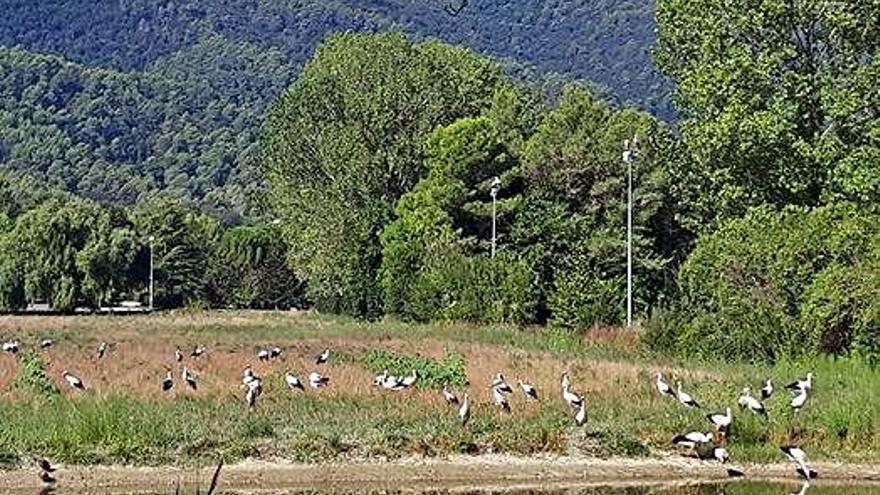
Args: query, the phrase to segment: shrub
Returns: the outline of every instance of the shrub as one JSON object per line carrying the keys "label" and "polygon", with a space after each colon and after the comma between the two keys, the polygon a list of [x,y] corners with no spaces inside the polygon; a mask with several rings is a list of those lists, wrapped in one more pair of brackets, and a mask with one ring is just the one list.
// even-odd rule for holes
{"label": "shrub", "polygon": [[43,399],[54,399],[60,395],[60,391],[53,381],[47,376],[44,362],[42,356],[38,353],[31,351],[21,354],[21,367],[18,375],[14,381],[14,386],[19,389]]}
{"label": "shrub", "polygon": [[432,387],[437,388],[447,385],[455,387],[462,387],[467,385],[467,377],[465,360],[461,355],[449,353],[441,360],[437,360],[419,355],[409,356],[376,349],[372,349],[366,353],[363,360],[366,367],[375,373],[387,372],[398,376],[408,375],[412,370],[418,370],[419,378],[414,386],[421,387]]}
{"label": "shrub", "polygon": [[[717,231],[700,239],[678,276],[682,297],[679,310],[689,318],[664,316],[649,326],[648,343],[657,348],[706,357],[769,361],[801,352],[821,352],[845,354],[857,351],[869,360],[877,358],[876,306],[879,300],[877,259],[880,255],[880,216],[868,210],[841,204],[809,210],[791,208],[780,211],[764,208],[752,210],[746,217],[722,224]],[[668,327],[673,322],[680,327],[676,331]]]}

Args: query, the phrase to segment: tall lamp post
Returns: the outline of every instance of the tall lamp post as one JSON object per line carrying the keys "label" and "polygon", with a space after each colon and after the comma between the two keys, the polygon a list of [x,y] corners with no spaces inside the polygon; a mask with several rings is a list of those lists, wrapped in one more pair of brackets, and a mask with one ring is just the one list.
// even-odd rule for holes
{"label": "tall lamp post", "polygon": [[632,223],[633,201],[633,177],[632,166],[637,154],[637,149],[638,141],[635,135],[633,138],[625,141],[622,158],[628,169],[627,202],[627,238],[626,245],[627,267],[627,279],[626,324],[628,328],[632,327]]}
{"label": "tall lamp post", "polygon": [[153,245],[155,237],[151,235],[148,239],[149,241],[149,264],[149,309],[151,313],[154,308],[154,260]]}
{"label": "tall lamp post", "polygon": [[496,176],[493,180],[491,186],[490,193],[492,200],[492,229],[491,252],[491,257],[494,258],[496,253],[496,246],[497,242],[496,233],[496,203],[497,195],[501,186],[501,180]]}

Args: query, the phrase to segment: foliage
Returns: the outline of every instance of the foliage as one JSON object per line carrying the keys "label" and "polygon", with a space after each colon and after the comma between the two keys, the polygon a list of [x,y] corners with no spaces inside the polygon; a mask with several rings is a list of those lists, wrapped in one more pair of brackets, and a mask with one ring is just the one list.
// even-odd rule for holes
{"label": "foliage", "polygon": [[406,376],[413,370],[418,370],[418,378],[415,387],[440,388],[447,385],[451,387],[465,387],[468,383],[466,365],[464,358],[458,354],[447,352],[443,359],[439,360],[419,355],[411,356],[378,349],[370,349],[362,358],[365,367],[375,373],[387,372],[396,376]]}
{"label": "foliage", "polygon": [[[154,271],[154,291],[155,305],[159,307],[179,307],[203,300],[207,286],[207,273],[210,257],[219,234],[219,227],[215,220],[187,206],[183,201],[167,198],[160,198],[139,204],[132,214],[132,220],[136,229],[151,246]],[[149,261],[138,265],[148,267]]]}
{"label": "foliage", "polygon": [[219,241],[210,262],[209,285],[210,298],[215,304],[241,308],[268,309],[278,308],[283,309],[301,305],[301,284],[287,265],[287,256],[286,247],[277,228],[266,226],[241,226],[225,231]]}
{"label": "foliage", "polygon": [[[774,361],[786,356],[804,353],[859,354],[869,360],[876,360],[877,259],[880,254],[880,217],[868,208],[841,204],[810,210],[791,208],[780,211],[764,208],[751,211],[745,218],[723,223],[715,233],[701,237],[679,274],[682,299],[678,311],[688,316],[664,318],[649,327],[649,342],[685,354],[707,357],[716,356],[755,361]],[[681,325],[676,333],[669,325]]]}
{"label": "foliage", "polygon": [[829,0],[768,0],[742,3],[719,0],[659,0],[657,7],[659,34],[656,59],[662,70],[676,82],[676,99],[682,112],[682,137],[692,157],[676,172],[683,198],[696,213],[700,231],[712,226],[714,220],[740,216],[750,207],[766,204],[814,206],[838,197],[876,204],[878,197],[876,165],[880,116],[877,104],[878,52],[880,5],[871,0],[840,2]]}
{"label": "foliage", "polygon": [[690,236],[675,223],[673,200],[668,192],[669,182],[666,166],[673,160],[674,142],[666,129],[647,115],[630,110],[615,110],[579,87],[568,87],[558,107],[548,113],[525,145],[523,173],[525,184],[524,204],[512,227],[512,241],[536,270],[536,291],[551,320],[563,326],[578,327],[621,322],[625,310],[624,304],[627,172],[620,159],[622,143],[635,135],[639,138],[639,154],[633,165],[634,207],[634,236],[633,240],[636,313],[646,316],[668,287],[682,250]]}
{"label": "foliage", "polygon": [[285,236],[291,246],[291,261],[307,284],[308,295],[321,310],[373,316],[381,311],[377,274],[381,256],[378,236],[399,196],[410,189],[422,174],[422,141],[433,128],[486,108],[502,73],[496,65],[465,50],[433,42],[413,44],[397,33],[371,36],[346,34],[333,37],[321,45],[293,85],[272,109],[263,138],[267,174],[271,182],[271,201],[284,216]]}
{"label": "foliage", "polygon": [[46,365],[42,357],[39,353],[32,351],[27,351],[20,356],[21,367],[13,383],[16,388],[25,391],[43,399],[54,399],[60,397],[60,390],[48,377],[46,371]]}

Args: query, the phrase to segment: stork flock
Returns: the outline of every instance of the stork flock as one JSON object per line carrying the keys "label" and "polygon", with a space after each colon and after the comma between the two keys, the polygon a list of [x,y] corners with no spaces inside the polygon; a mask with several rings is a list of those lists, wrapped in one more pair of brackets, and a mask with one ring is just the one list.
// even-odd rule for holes
{"label": "stork flock", "polygon": [[[712,427],[711,431],[696,430],[675,436],[671,442],[680,447],[686,447],[691,455],[708,446],[709,457],[726,466],[727,474],[733,477],[744,476],[744,470],[729,465],[730,456],[726,447],[728,434],[733,423],[733,413],[730,406],[723,411],[706,414],[705,418]],[[325,348],[314,357],[315,371],[310,372],[305,383],[289,369],[284,374],[285,383],[291,391],[306,391],[306,382],[311,389],[320,389],[329,386],[330,378],[317,370],[331,359],[331,348]],[[586,395],[573,391],[569,371],[561,374],[561,398],[569,408],[573,422],[579,427],[587,423]],[[750,387],[743,388],[737,402],[741,409],[766,418],[768,412],[763,402],[774,396],[775,389],[771,379],[767,379],[760,389],[760,398],[753,396]],[[702,407],[692,395],[684,390],[679,380],[674,389],[660,372],[656,372],[655,386],[660,396],[673,398],[684,408],[693,409]],[[510,397],[515,390],[499,371],[490,382],[489,391],[490,402],[507,414],[511,413]],[[804,407],[813,390],[813,375],[811,372],[784,387],[792,393],[788,406],[796,413]],[[419,378],[418,370],[412,370],[409,375],[395,376],[386,371],[374,377],[373,385],[385,390],[397,392],[413,387]],[[245,402],[250,409],[254,408],[263,391],[262,380],[248,363],[242,371],[241,379]],[[815,470],[809,468],[805,451],[797,445],[782,445],[779,450],[795,464],[796,471],[807,483],[818,475]],[[460,400],[447,384],[440,391],[446,403],[455,407],[460,424],[466,425],[471,417],[473,407],[468,392]],[[181,367],[180,378],[187,388],[198,390],[199,375],[184,362],[184,353],[178,346],[174,352],[174,359]],[[525,401],[539,401],[538,390],[531,384],[518,380],[517,385]],[[71,389],[81,391],[87,388],[81,378],[64,369],[60,375]],[[278,359],[285,352],[279,347],[258,350],[255,357],[262,362]],[[167,371],[158,383],[162,392],[170,392],[176,386],[172,370],[166,366]],[[0,344],[1,351],[13,354],[19,353],[22,345],[18,340]],[[100,342],[95,359],[100,360],[105,358],[111,346],[106,342]],[[204,346],[197,346],[187,356],[196,360],[208,352]],[[45,339],[38,344],[42,350],[54,346],[53,340]],[[43,469],[41,475],[47,483],[51,478],[51,470]]]}
{"label": "stork flock", "polygon": [[[690,453],[696,453],[701,447],[708,447],[712,458],[726,466],[731,458],[726,447],[728,434],[733,423],[733,414],[730,406],[723,411],[706,414],[705,418],[710,424],[713,430],[709,432],[698,430],[675,436],[671,442],[678,446],[687,448]],[[739,407],[761,417],[768,418],[768,412],[763,401],[770,399],[775,391],[772,380],[767,378],[760,390],[760,399],[752,395],[750,387],[744,387],[737,401]],[[671,397],[687,409],[701,407],[694,397],[683,389],[680,380],[673,389],[661,372],[657,372],[655,386],[661,397]],[[805,377],[794,381],[784,387],[792,393],[788,405],[795,414],[805,405],[813,390],[813,374],[809,371]],[[780,450],[795,466],[796,471],[807,487],[811,479],[817,478],[817,472],[808,467],[806,452],[798,445],[781,445]],[[729,465],[727,472],[730,477],[744,476],[744,470]]]}

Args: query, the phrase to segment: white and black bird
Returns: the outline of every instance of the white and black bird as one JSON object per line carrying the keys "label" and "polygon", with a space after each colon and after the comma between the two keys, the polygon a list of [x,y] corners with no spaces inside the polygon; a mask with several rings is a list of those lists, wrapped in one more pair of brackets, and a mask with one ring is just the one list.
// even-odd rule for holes
{"label": "white and black bird", "polygon": [[497,390],[503,394],[507,394],[512,393],[512,389],[505,379],[502,373],[497,373],[490,386],[493,390]]}
{"label": "white and black bird", "polygon": [[500,389],[494,386],[491,390],[492,400],[494,404],[502,409],[506,413],[510,413],[511,411],[510,405],[506,394]]}
{"label": "white and black bird", "polygon": [[99,345],[97,352],[97,359],[102,359],[106,354],[108,346],[107,342],[101,342]]}
{"label": "white and black bird", "polygon": [[51,339],[45,339],[40,342],[40,348],[43,349],[47,349],[53,346],[55,342]]}
{"label": "white and black bird", "polygon": [[161,390],[164,392],[168,392],[172,389],[174,384],[171,371],[168,371],[165,376],[161,383]]}
{"label": "white and black bird", "polygon": [[571,383],[568,371],[564,371],[562,374],[561,381],[561,388],[564,390],[570,387]]}
{"label": "white and black bird", "polygon": [[53,475],[49,472],[45,471],[40,471],[39,477],[41,481],[44,485],[50,486],[55,484],[56,480]]}
{"label": "white and black bird", "polygon": [[580,404],[576,413],[574,417],[575,421],[578,426],[582,426],[586,423],[587,419],[587,414],[585,398],[582,395],[580,398]]}
{"label": "white and black bird", "polygon": [[282,355],[283,351],[281,348],[276,346],[271,349],[269,353],[269,358],[274,359],[278,358]]}
{"label": "white and black bird", "polygon": [[470,418],[470,404],[469,397],[468,393],[465,393],[461,404],[458,410],[458,416],[460,421],[463,426],[466,425]]}
{"label": "white and black bird", "polygon": [[729,460],[729,454],[725,447],[718,446],[714,446],[712,453],[713,457],[722,464],[726,464]]}
{"label": "white and black bird", "polygon": [[292,390],[298,389],[305,391],[304,386],[298,377],[294,375],[291,371],[287,371],[285,375],[285,380],[288,386]]}
{"label": "white and black bird", "polygon": [[175,359],[178,363],[183,361],[184,356],[179,347],[177,347],[175,351]]}
{"label": "white and black bird", "polygon": [[538,400],[538,394],[536,389],[533,385],[526,383],[522,382],[522,380],[518,380],[518,384],[525,398],[531,400]]}
{"label": "white and black bird", "polygon": [[813,373],[809,371],[804,379],[799,379],[793,382],[788,384],[785,388],[790,390],[796,393],[800,391],[804,391],[809,392],[812,390]]}
{"label": "white and black bird", "polygon": [[196,346],[190,354],[190,357],[194,358],[198,358],[202,356],[206,352],[206,348],[202,346]]}
{"label": "white and black bird", "polygon": [[257,400],[262,393],[262,382],[259,378],[255,378],[247,384],[247,391],[245,396],[245,400],[249,408],[255,407]]}
{"label": "white and black bird", "polygon": [[197,382],[198,378],[196,374],[191,370],[188,367],[184,366],[181,373],[181,378],[188,386],[194,390],[197,390],[198,384]]}
{"label": "white and black bird", "polygon": [[449,390],[447,385],[444,385],[442,392],[444,399],[447,404],[454,405],[459,404],[459,401],[456,395]]}
{"label": "white and black bird", "polygon": [[779,448],[786,456],[790,460],[796,464],[798,474],[802,476],[803,478],[808,480],[817,477],[817,472],[807,467],[807,456],[805,451],[801,447],[793,445],[786,445]]}
{"label": "white and black bird", "polygon": [[751,391],[749,387],[745,387],[738,400],[740,406],[748,409],[755,414],[763,416],[767,416],[767,411],[763,403],[751,395]]}
{"label": "white and black bird", "polygon": [[687,447],[693,449],[702,444],[709,443],[712,439],[711,434],[698,431],[694,431],[681,435],[677,435],[672,439],[672,443],[679,446]]}
{"label": "white and black bird", "polygon": [[316,389],[320,388],[325,387],[329,384],[329,377],[324,376],[317,372],[311,372],[309,375],[309,383],[312,388]]}
{"label": "white and black bird", "polygon": [[69,386],[72,388],[80,390],[86,390],[83,382],[80,378],[65,370],[62,372],[62,376]]}
{"label": "white and black bird", "polygon": [[726,431],[730,426],[732,422],[732,412],[730,407],[727,407],[724,413],[717,412],[706,415],[706,419],[712,424],[713,424],[718,431]]}
{"label": "white and black bird", "polygon": [[317,365],[321,365],[322,364],[327,363],[330,357],[331,350],[329,348],[325,348],[321,353],[316,356],[315,364]]}
{"label": "white and black bird", "polygon": [[690,394],[682,390],[681,382],[679,381],[677,384],[676,397],[681,404],[688,408],[699,408],[700,406]]}
{"label": "white and black bird", "polygon": [[414,385],[418,378],[417,370],[412,370],[410,375],[404,377],[399,381],[404,388],[408,388]]}
{"label": "white and black bird", "polygon": [[266,349],[262,349],[258,351],[257,356],[258,360],[263,361],[268,361],[270,357],[270,351]]}
{"label": "white and black bird", "polygon": [[661,372],[658,371],[656,374],[656,387],[661,396],[676,396],[672,388],[664,378]]}
{"label": "white and black bird", "polygon": [[2,343],[2,350],[11,354],[15,354],[19,352],[21,343],[18,341],[10,341]]}
{"label": "white and black bird", "polygon": [[44,458],[40,458],[36,460],[37,467],[42,471],[49,473],[56,471],[56,468],[51,465],[50,461]]}
{"label": "white and black bird", "polygon": [[773,395],[774,391],[774,387],[772,383],[772,380],[768,378],[765,383],[761,390],[761,400],[765,400],[769,398]]}
{"label": "white and black bird", "polygon": [[242,382],[245,386],[252,380],[256,377],[250,365],[246,365],[242,372]]}
{"label": "white and black bird", "polygon": [[583,402],[583,396],[573,392],[567,386],[563,388],[562,395],[564,400],[571,408],[575,409],[580,407]]}
{"label": "white and black bird", "polygon": [[802,388],[797,395],[792,398],[790,402],[790,406],[796,413],[804,406],[806,402],[808,397],[808,393],[806,388]]}

